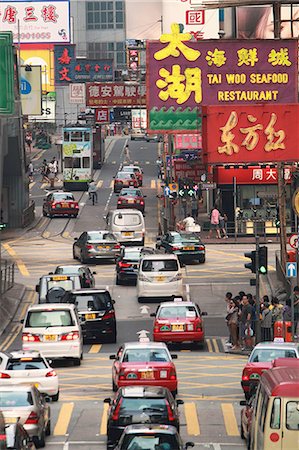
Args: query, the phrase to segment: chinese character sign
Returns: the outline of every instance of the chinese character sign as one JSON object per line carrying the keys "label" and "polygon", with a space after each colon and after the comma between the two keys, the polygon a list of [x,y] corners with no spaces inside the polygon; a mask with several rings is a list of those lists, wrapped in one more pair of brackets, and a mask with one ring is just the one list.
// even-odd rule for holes
{"label": "chinese character sign", "polygon": [[105,123],[109,123],[109,110],[106,108],[107,109],[101,108],[97,109],[96,110],[95,119],[96,123],[104,124]]}
{"label": "chinese character sign", "polygon": [[149,113],[149,130],[182,130],[198,129],[197,112],[199,107],[203,105],[215,105],[271,103],[290,103],[297,102],[297,40],[245,40],[233,41],[225,40],[192,42],[190,33],[180,33],[180,28],[178,24],[172,24],[170,33],[162,35],[159,42],[150,40],[147,47],[147,106]]}
{"label": "chinese character sign", "polygon": [[13,35],[13,41],[16,43],[49,43],[70,42],[70,7],[69,1],[61,0],[55,0],[50,2],[38,1],[34,2],[14,1],[10,2],[0,1],[0,31],[12,31]]}
{"label": "chinese character sign", "polygon": [[[217,183],[222,185],[233,184],[234,179],[235,177],[237,185],[244,184],[250,185],[257,184],[277,184],[278,178],[277,168],[268,166],[264,167],[256,166],[250,166],[246,169],[241,168],[237,169],[231,167],[230,170],[227,170],[223,167],[216,167],[216,179]],[[285,167],[284,172],[284,177],[286,184],[291,182],[291,167]]]}
{"label": "chinese character sign", "polygon": [[73,82],[77,82],[102,81],[111,81],[113,78],[113,59],[98,60],[82,59],[75,58],[75,45],[56,45],[54,50],[55,70],[55,85],[64,85]]}
{"label": "chinese character sign", "polygon": [[145,84],[106,83],[86,83],[86,106],[93,107],[98,107],[103,106],[107,107],[122,106],[142,106],[146,104],[145,89]]}
{"label": "chinese character sign", "polygon": [[203,107],[203,146],[205,162],[222,164],[237,163],[251,163],[285,161],[299,161],[299,104],[284,104],[280,105],[213,106]]}

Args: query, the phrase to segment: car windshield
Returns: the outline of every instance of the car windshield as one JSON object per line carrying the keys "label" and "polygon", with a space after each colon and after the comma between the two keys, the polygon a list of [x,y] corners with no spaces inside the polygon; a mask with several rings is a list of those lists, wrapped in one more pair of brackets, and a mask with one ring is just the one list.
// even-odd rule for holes
{"label": "car windshield", "polygon": [[120,410],[120,415],[124,414],[130,411],[136,411],[141,413],[146,410],[161,413],[167,413],[167,407],[166,402],[164,398],[150,398],[146,397],[146,398],[142,397],[138,398],[129,398],[123,397],[122,400]]}
{"label": "car windshield", "polygon": [[252,354],[249,360],[249,362],[270,362],[278,358],[297,358],[295,350],[289,349],[275,349],[271,348],[273,349],[255,349]]}
{"label": "car windshield", "polygon": [[30,370],[43,369],[47,369],[48,367],[45,362],[44,359],[40,358],[35,358],[27,357],[29,358],[23,357],[25,358],[17,359],[10,359],[7,364],[6,370],[11,370],[15,371],[22,370]]}
{"label": "car windshield", "polygon": [[53,194],[53,199],[56,201],[74,201],[74,197],[73,194],[61,193],[57,194]]}
{"label": "car windshield", "polygon": [[169,356],[166,350],[162,348],[163,349],[153,349],[139,348],[141,349],[135,348],[137,349],[127,349],[124,354],[123,358],[123,362],[168,362],[170,361]]}
{"label": "car windshield", "polygon": [[69,310],[65,310],[61,309],[57,310],[53,310],[49,309],[50,310],[34,311],[29,311],[26,321],[25,327],[29,327],[36,328],[41,327],[45,328],[54,327],[61,327],[74,326],[74,322]]}
{"label": "car windshield", "polygon": [[132,435],[127,435],[125,436],[121,446],[121,450],[139,450],[137,449],[145,450],[179,450],[179,444],[177,438],[173,435],[154,433],[151,432],[150,434],[144,433],[140,433]]}
{"label": "car windshield", "polygon": [[142,197],[141,191],[137,189],[122,189],[120,193],[120,196],[135,196]]}
{"label": "car windshield", "polygon": [[171,271],[178,271],[178,265],[176,260],[143,260],[142,267],[142,271],[147,272],[152,272]]}
{"label": "car windshield", "polygon": [[1,391],[0,389],[0,408],[7,408],[11,409],[15,407],[24,407],[28,406],[33,405],[33,400],[31,392],[25,391],[27,390],[21,391],[12,391],[14,390],[6,391]]}
{"label": "car windshield", "polygon": [[47,285],[47,291],[54,287],[60,287],[64,289],[66,291],[72,290],[74,287],[74,282],[72,279],[69,279],[65,280],[48,280]]}
{"label": "car windshield", "polygon": [[117,174],[116,179],[128,179],[132,178],[132,175],[134,174],[127,172],[122,172]]}
{"label": "car windshield", "polygon": [[174,235],[173,236],[173,242],[197,242],[198,244],[199,240],[196,235],[185,233],[180,233],[182,234]]}
{"label": "car windshield", "polygon": [[87,237],[88,241],[114,241],[116,240],[115,236],[111,233],[107,232],[88,232]]}
{"label": "car windshield", "polygon": [[56,274],[68,274],[66,275],[73,274],[80,274],[81,270],[81,266],[77,265],[79,266],[61,266],[56,268],[55,273]]}
{"label": "car windshield", "polygon": [[124,259],[126,260],[135,261],[139,261],[139,260],[141,256],[141,252],[139,251],[130,251],[129,248],[127,252],[126,250],[124,254]]}
{"label": "car windshield", "polygon": [[198,315],[194,306],[176,306],[170,307],[166,306],[162,306],[159,311],[157,317],[160,318],[172,318],[187,319],[191,319],[197,317]]}
{"label": "car windshield", "polygon": [[139,215],[140,214],[132,213],[128,213],[124,214],[121,213],[117,214],[116,214],[114,218],[114,224],[118,226],[133,226],[140,225],[141,223],[141,219]]}
{"label": "car windshield", "polygon": [[76,305],[78,310],[88,310],[95,311],[108,310],[112,308],[112,303],[110,297],[107,293],[103,292],[104,293],[88,294],[70,294],[70,301]]}

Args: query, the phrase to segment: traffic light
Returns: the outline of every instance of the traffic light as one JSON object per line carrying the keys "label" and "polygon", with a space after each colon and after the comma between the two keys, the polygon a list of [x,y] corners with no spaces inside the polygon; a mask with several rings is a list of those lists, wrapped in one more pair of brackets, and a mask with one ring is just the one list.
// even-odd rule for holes
{"label": "traffic light", "polygon": [[259,267],[259,271],[261,274],[265,274],[267,273],[268,259],[268,248],[265,246],[261,246],[263,247],[259,247],[258,261]]}
{"label": "traffic light", "polygon": [[139,51],[135,49],[128,49],[128,65],[130,70],[136,71],[138,70],[139,62]]}
{"label": "traffic light", "polygon": [[248,252],[244,253],[244,256],[247,258],[251,259],[251,263],[248,263],[244,264],[245,268],[250,269],[252,273],[256,273],[256,251],[250,251],[252,252]]}

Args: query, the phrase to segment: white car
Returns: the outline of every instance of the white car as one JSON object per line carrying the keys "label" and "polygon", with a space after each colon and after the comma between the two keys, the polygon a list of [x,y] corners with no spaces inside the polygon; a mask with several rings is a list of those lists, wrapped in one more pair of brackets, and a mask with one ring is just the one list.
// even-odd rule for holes
{"label": "white car", "polygon": [[32,382],[38,389],[42,393],[51,397],[53,401],[58,401],[59,395],[59,387],[58,376],[56,372],[49,364],[46,358],[38,351],[14,351],[10,353],[6,352],[0,352],[0,386],[9,386],[21,383],[27,383]]}
{"label": "white car", "polygon": [[147,255],[141,260],[137,280],[137,292],[138,302],[140,302],[146,297],[183,297],[183,291],[182,274],[179,262],[177,256],[173,254],[165,255],[153,254],[155,255]]}
{"label": "white car", "polygon": [[34,305],[29,307],[25,318],[23,322],[22,339],[23,344],[22,347],[24,351],[33,350],[39,350],[45,357],[53,359],[72,359],[75,365],[80,365],[83,357],[83,341],[81,329],[77,312],[75,305],[66,303],[54,304],[47,304]]}

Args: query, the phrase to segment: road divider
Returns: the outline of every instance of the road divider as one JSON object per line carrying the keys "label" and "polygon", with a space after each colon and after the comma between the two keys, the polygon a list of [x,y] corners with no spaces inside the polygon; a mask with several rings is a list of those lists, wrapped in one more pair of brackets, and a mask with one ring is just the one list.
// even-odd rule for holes
{"label": "road divider", "polygon": [[74,407],[74,403],[72,402],[70,403],[65,403],[63,404],[59,413],[58,419],[54,429],[53,434],[55,436],[64,436],[67,432],[68,428],[71,418]]}
{"label": "road divider", "polygon": [[107,433],[107,425],[108,413],[109,405],[106,403],[104,403],[103,407],[103,411],[102,416],[100,428],[100,435],[106,435]]}
{"label": "road divider", "polygon": [[186,420],[187,427],[187,431],[188,435],[193,436],[199,436],[200,434],[200,427],[197,414],[196,404],[193,402],[189,402],[184,404],[184,409]]}
{"label": "road divider", "polygon": [[94,344],[94,346],[93,344],[88,352],[89,353],[93,354],[98,353],[99,353],[102,347],[102,344]]}
{"label": "road divider", "polygon": [[221,407],[223,415],[224,422],[226,430],[228,436],[240,436],[240,434],[233,406],[232,404],[221,404]]}

